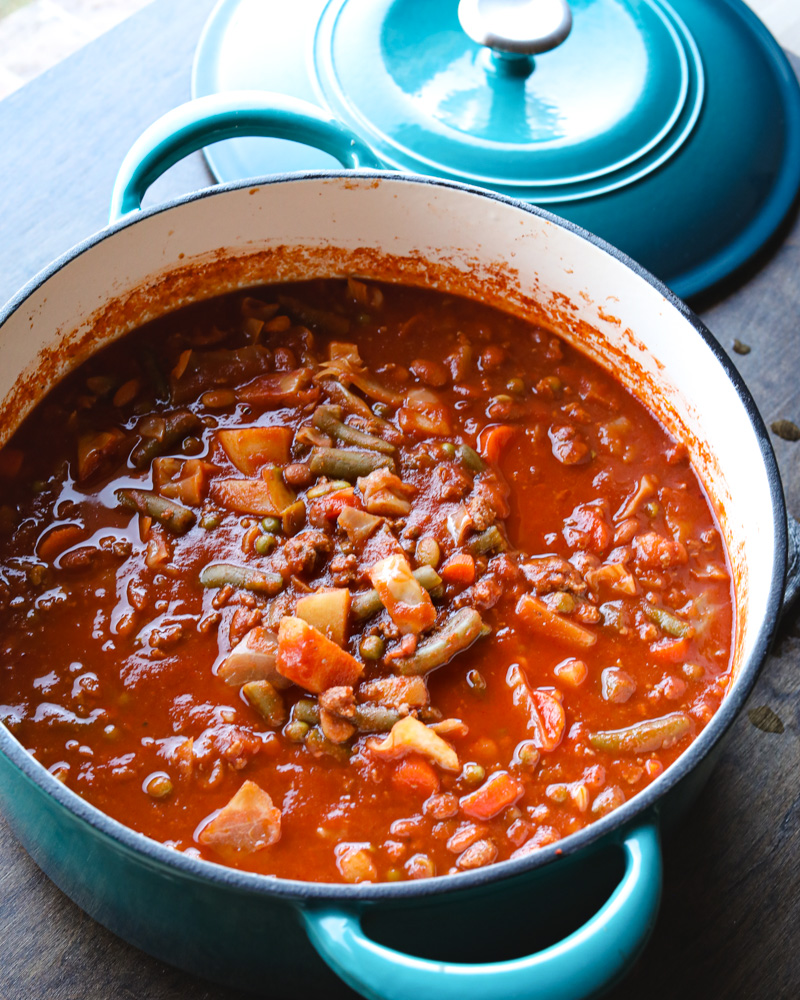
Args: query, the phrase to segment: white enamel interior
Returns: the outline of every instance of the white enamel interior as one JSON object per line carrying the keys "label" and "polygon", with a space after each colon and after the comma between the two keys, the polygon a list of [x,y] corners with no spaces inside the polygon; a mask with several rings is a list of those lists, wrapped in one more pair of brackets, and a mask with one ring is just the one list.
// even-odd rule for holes
{"label": "white enamel interior", "polygon": [[[133,289],[151,289],[107,335],[181,304],[158,296],[166,275],[193,262],[210,263],[202,294],[215,294],[239,283],[341,274],[347,269],[394,279],[398,272],[379,255],[405,259],[412,281],[431,280],[503,302],[515,312],[535,312],[537,302],[552,325],[607,366],[615,356],[618,374],[688,446],[720,516],[734,568],[738,604],[737,669],[749,658],[766,612],[775,555],[773,500],[758,437],[736,390],[715,355],[686,318],[642,277],[581,236],[519,207],[463,189],[400,178],[351,175],[300,178],[220,191],[144,218],[89,247],[48,278],[10,315],[0,332],[0,392],[7,401],[24,376],[35,374],[43,352],[57,345],[74,345],[91,329],[95,315],[111,300],[123,300]],[[302,259],[281,252],[256,270],[212,263],[277,247],[307,249]],[[31,382],[28,393],[49,388],[53,374]],[[80,352],[60,365],[67,368],[80,359]],[[17,420],[7,416],[3,437]],[[582,320],[595,332],[579,328]]]}

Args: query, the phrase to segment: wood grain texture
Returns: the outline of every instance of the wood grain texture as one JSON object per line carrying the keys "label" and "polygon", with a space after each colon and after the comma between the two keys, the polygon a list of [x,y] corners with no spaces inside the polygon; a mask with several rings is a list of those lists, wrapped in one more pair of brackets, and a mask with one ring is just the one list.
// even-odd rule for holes
{"label": "wood grain texture", "polygon": [[[674,1000],[674,996],[772,1000],[800,993],[800,770],[800,611],[785,622],[778,646],[765,668],[747,708],[769,707],[782,722],[782,734],[754,726],[746,710],[736,722],[712,779],[677,833],[665,846],[665,898],[654,938],[629,978],[609,995],[615,1000]],[[158,115],[189,97],[189,73],[196,41],[212,0],[159,0],[120,27],[0,103],[0,133],[6,137],[0,205],[0,300],[4,300],[60,252],[104,225],[115,169],[137,134]],[[9,1000],[234,1000],[244,995],[191,978],[133,949],[87,917],[45,878],[0,819],[0,997]],[[705,309],[703,316],[745,378],[768,424],[779,417],[800,422],[800,225],[796,218],[782,243],[748,272],[747,280]],[[191,157],[165,175],[151,194],[154,200],[206,185],[211,181],[200,156]],[[774,439],[791,513],[800,518],[800,444]],[[735,338],[752,347],[744,357],[731,350]]]}

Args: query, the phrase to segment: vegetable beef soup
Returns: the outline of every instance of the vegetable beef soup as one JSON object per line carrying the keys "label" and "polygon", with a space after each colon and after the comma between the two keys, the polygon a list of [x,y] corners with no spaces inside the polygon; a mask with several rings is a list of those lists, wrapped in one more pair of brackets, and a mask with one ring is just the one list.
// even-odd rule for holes
{"label": "vegetable beef soup", "polygon": [[611,375],[548,331],[480,304],[429,290],[348,279],[264,286],[186,307],[143,327],[95,355],[46,397],[0,454],[0,718],[56,778],[115,819],[178,850],[253,872],[317,881],[407,880],[470,869],[535,851],[609,813],[656,779],[706,726],[731,682],[732,595],[729,567],[718,524],[684,448]]}

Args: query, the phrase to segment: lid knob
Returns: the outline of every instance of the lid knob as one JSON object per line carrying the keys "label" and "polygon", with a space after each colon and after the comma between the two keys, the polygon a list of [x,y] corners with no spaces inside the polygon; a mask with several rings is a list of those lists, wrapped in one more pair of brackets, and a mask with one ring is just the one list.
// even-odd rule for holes
{"label": "lid knob", "polygon": [[569,34],[572,26],[572,14],[566,0],[460,0],[458,14],[461,26],[470,38],[477,43],[489,47],[498,56],[529,61],[527,57],[548,51],[560,45]]}

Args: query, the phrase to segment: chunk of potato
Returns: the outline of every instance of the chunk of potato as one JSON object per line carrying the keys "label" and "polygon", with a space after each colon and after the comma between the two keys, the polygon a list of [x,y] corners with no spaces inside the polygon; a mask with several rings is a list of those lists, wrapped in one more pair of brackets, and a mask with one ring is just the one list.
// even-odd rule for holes
{"label": "chunk of potato", "polygon": [[289,463],[289,452],[292,435],[291,429],[286,427],[248,427],[237,429],[224,429],[217,432],[217,439],[225,452],[238,470],[248,476],[255,476],[264,465],[281,466]]}
{"label": "chunk of potato", "polygon": [[307,595],[299,600],[294,613],[338,645],[343,648],[347,640],[348,622],[350,607],[350,591],[346,588],[337,588]]}

